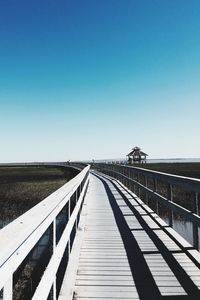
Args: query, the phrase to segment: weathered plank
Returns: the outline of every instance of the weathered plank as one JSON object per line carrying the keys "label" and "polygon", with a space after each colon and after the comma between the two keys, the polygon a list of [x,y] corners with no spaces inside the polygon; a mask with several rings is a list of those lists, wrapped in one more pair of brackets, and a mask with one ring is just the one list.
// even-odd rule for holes
{"label": "weathered plank", "polygon": [[[122,239],[120,234],[110,205],[108,199],[108,197],[102,184],[97,178],[94,182],[96,189],[93,193],[93,199],[88,207],[88,218],[86,224],[86,232],[85,230],[80,256],[80,261],[78,269],[75,290],[74,299],[87,299],[92,298],[99,299],[138,299],[138,296],[128,261],[127,256]],[[120,200],[118,202],[125,214],[133,213],[129,210],[124,201]],[[104,190],[100,198],[96,196],[96,192]]]}
{"label": "weathered plank", "polygon": [[[137,276],[133,271],[136,267],[137,273],[141,272],[139,266],[130,265],[130,257],[127,256],[127,249],[125,249],[122,234],[126,235],[126,232],[120,232],[112,206],[104,186],[100,179],[92,176],[93,188],[90,192],[90,198],[92,200],[88,206],[88,214],[84,236],[80,254],[74,294],[74,300],[103,299],[140,299],[140,294],[145,293],[145,289],[149,287],[151,281],[134,281]],[[189,300],[191,295],[187,293],[178,276],[175,269],[170,265],[166,259],[166,253],[172,256],[180,266],[188,275],[188,283],[190,278],[196,286],[200,289],[200,270],[184,252],[191,247],[188,243],[176,233],[147,206],[137,197],[132,193],[133,197],[117,182],[117,188],[110,182],[106,180],[111,193],[115,198],[116,203],[129,229],[132,236],[136,242],[139,250],[144,259],[157,288],[159,299],[169,296],[172,297],[181,296],[188,297]],[[164,255],[160,253],[159,242],[167,249]],[[132,210],[129,206],[120,193],[122,192],[134,209]],[[145,228],[152,231],[156,239],[152,239]],[[129,254],[135,255],[134,250],[128,249]],[[196,255],[196,260],[200,262],[200,256]],[[137,216],[138,212],[142,219],[142,223]],[[157,237],[159,244],[155,243]],[[144,222],[146,227],[141,226]],[[192,252],[191,256],[195,257]]]}

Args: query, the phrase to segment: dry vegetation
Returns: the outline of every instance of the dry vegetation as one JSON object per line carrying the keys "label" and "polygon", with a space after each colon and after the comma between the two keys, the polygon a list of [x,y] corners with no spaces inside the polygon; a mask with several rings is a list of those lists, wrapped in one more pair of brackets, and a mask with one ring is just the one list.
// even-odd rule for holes
{"label": "dry vegetation", "polygon": [[150,164],[152,163],[148,163],[146,164],[135,164],[134,167],[138,167],[152,170],[160,172],[169,173],[171,174],[183,176],[196,178],[200,179],[200,163],[158,163]]}
{"label": "dry vegetation", "polygon": [[[136,164],[133,166],[142,168],[171,174],[200,179],[200,163],[158,163],[156,164]],[[189,210],[193,210],[192,194],[191,192],[178,187],[179,186],[173,186],[173,201],[183,207]],[[166,198],[168,198],[168,185],[166,182],[157,180],[157,192]],[[152,209],[156,211],[156,203],[153,199],[149,199],[149,204]],[[153,190],[154,188],[153,180],[150,177],[148,180],[148,187]],[[198,195],[198,205],[199,209],[198,214],[200,214],[200,195]],[[160,210],[163,215],[165,215],[167,210],[165,211],[164,207]],[[142,193],[141,197],[145,202],[145,194]],[[141,183],[144,184],[144,179],[141,175]],[[181,215],[176,218],[181,218]]]}
{"label": "dry vegetation", "polygon": [[[77,174],[78,172],[70,168],[56,167],[42,167],[31,166],[27,167],[0,167],[0,203],[1,207],[0,214],[0,227],[4,226],[35,205],[59,188]],[[13,299],[18,300],[27,300],[31,298],[38,282],[38,281],[47,265],[47,261],[50,257],[52,244],[50,237],[44,247],[44,242],[39,241],[23,262],[19,267],[14,274],[14,280]],[[34,259],[35,253],[40,253],[36,260]],[[46,235],[51,233],[49,228],[45,234]],[[2,299],[2,291],[0,291],[0,299]]]}
{"label": "dry vegetation", "polygon": [[0,167],[0,208],[1,206],[0,215],[0,227],[5,226],[9,222],[13,220],[31,208],[64,184],[74,176],[76,172],[72,172],[67,169],[60,167],[38,167],[32,166],[30,167]]}

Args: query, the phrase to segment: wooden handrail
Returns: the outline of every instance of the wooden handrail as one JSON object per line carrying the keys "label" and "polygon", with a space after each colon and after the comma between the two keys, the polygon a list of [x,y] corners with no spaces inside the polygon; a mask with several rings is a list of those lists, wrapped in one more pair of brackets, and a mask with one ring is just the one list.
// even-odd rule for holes
{"label": "wooden handrail", "polygon": [[[101,164],[95,164],[94,168],[104,173],[113,177],[121,182],[130,189],[139,197],[142,190],[148,199],[149,195],[156,201],[167,207],[169,210],[169,225],[173,227],[173,212],[179,213],[180,215],[184,216],[187,220],[192,222],[193,228],[193,245],[197,250],[199,247],[199,242],[198,227],[200,227],[200,217],[198,214],[198,193],[200,193],[200,180],[198,179],[181,176],[173,175],[155,171],[148,170],[141,168],[126,166],[122,165],[106,164],[99,163]],[[193,196],[192,199],[192,210],[187,209],[183,207],[179,204],[173,202],[173,187],[178,187],[185,191],[191,192]],[[169,189],[167,198],[157,192],[157,181],[161,181],[167,184]],[[153,188],[147,187],[147,179],[149,178],[153,179]],[[142,175],[144,179],[144,185],[139,178]]]}
{"label": "wooden handrail", "polygon": [[[70,237],[74,224],[76,224],[81,210],[84,197],[89,179],[89,172],[90,166],[86,166],[81,172],[68,182],[38,204],[5,227],[0,232],[0,243],[1,247],[0,254],[0,291],[3,287],[4,300],[12,299],[12,287],[13,275],[15,271],[20,265],[49,227],[53,223],[53,235],[54,247],[52,256],[50,262],[52,265],[52,260],[57,262],[57,268],[54,268],[55,277],[60,262],[62,258],[62,251],[64,251]],[[72,213],[69,213],[69,218],[62,235],[57,245],[56,244],[56,218],[66,204],[70,209],[71,198],[75,195],[76,199],[76,205]],[[48,297],[49,291],[46,285],[43,289]],[[63,250],[58,250],[60,247],[60,243],[62,243]],[[47,297],[40,294],[42,300],[47,298]],[[52,278],[51,286],[54,282],[54,278]],[[38,299],[36,295],[34,299]],[[63,236],[64,232],[66,236]]]}

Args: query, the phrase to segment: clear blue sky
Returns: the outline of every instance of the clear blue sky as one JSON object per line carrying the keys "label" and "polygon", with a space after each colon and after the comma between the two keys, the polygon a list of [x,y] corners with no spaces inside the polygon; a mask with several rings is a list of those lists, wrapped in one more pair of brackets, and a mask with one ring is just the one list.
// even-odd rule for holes
{"label": "clear blue sky", "polygon": [[69,0],[0,0],[0,134],[1,138],[0,155],[0,162],[25,161],[42,161],[113,158],[124,157],[135,145],[139,146],[153,158],[186,157],[200,157],[200,116],[200,0],[194,0]]}

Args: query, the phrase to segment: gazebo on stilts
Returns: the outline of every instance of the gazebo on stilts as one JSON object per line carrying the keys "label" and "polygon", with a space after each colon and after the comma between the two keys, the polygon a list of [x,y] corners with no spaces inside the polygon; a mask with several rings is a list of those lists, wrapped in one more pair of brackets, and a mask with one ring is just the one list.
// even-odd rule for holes
{"label": "gazebo on stilts", "polygon": [[131,152],[127,155],[128,159],[128,163],[130,164],[139,163],[146,163],[146,157],[149,155],[140,150],[140,148],[136,146],[136,147],[133,148]]}

